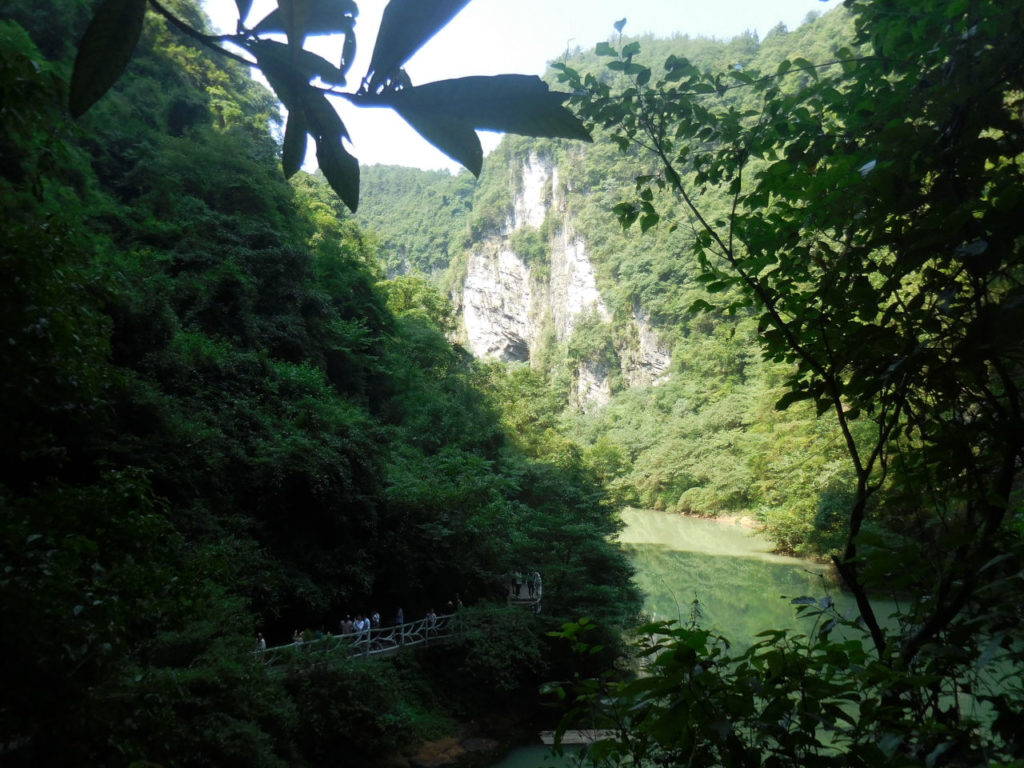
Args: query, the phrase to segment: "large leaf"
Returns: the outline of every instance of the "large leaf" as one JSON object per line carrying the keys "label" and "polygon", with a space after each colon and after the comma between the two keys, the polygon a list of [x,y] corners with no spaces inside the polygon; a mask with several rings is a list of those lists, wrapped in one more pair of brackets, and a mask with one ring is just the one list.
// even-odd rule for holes
{"label": "large leaf", "polygon": [[308,126],[307,118],[304,110],[300,109],[289,113],[284,138],[282,156],[282,164],[285,177],[289,178],[299,170],[305,155]]}
{"label": "large leaf", "polygon": [[354,0],[280,0],[278,7],[256,25],[252,30],[258,34],[268,34],[281,33],[286,34],[292,39],[301,40],[310,35],[335,34],[345,34],[347,38],[353,35],[353,27],[358,10]]}
{"label": "large leaf", "polygon": [[372,90],[374,85],[382,82],[393,74],[425,43],[444,27],[470,0],[391,0],[385,10],[366,77]]}
{"label": "large leaf", "polygon": [[[269,40],[258,40],[248,44],[248,48],[257,59],[260,67],[267,76],[276,92],[275,79],[287,83],[285,87],[294,90],[300,84],[306,84],[315,77],[319,77],[324,83],[332,85],[344,85],[346,80],[344,72],[318,55],[297,46]],[[287,104],[287,100],[283,94],[278,93],[279,97]]]}
{"label": "large leaf", "polygon": [[147,0],[104,0],[97,9],[84,34],[77,53],[70,85],[69,108],[71,115],[76,118],[83,114],[110,89],[126,68],[141,34],[147,4]]}
{"label": "large leaf", "polygon": [[410,111],[401,114],[411,126],[426,140],[471,171],[475,176],[479,176],[482,169],[483,153],[481,144],[474,128],[458,118],[442,114],[420,113]]}
{"label": "large leaf", "polygon": [[332,188],[351,211],[355,212],[358,206],[359,196],[359,167],[357,159],[348,153],[341,141],[349,136],[340,117],[325,95],[312,88],[308,88],[300,94],[300,104],[305,114],[309,132],[316,142],[318,165]]}
{"label": "large leaf", "polygon": [[368,103],[388,105],[394,109],[430,142],[478,175],[480,169],[478,140],[468,138],[474,129],[485,129],[531,136],[574,138],[590,142],[590,135],[580,121],[561,104],[569,94],[550,91],[547,85],[539,77],[522,75],[499,75],[495,76],[477,76],[441,81],[368,98]]}
{"label": "large leaf", "polygon": [[347,152],[339,140],[335,141],[325,139],[317,141],[317,158],[319,167],[333,190],[351,211],[355,212],[358,208],[359,196],[360,172],[358,160]]}
{"label": "large leaf", "polygon": [[305,134],[312,135],[316,143],[319,166],[334,191],[353,212],[357,209],[359,194],[359,162],[343,148],[342,139],[348,137],[347,129],[324,93],[311,86],[303,78],[304,73],[291,64],[289,46],[271,41],[260,41],[249,46],[259,60],[260,66],[278,96],[289,110],[282,161],[286,177],[292,175],[301,164],[305,148]]}
{"label": "large leaf", "polygon": [[251,9],[253,0],[235,0],[239,15],[239,24],[244,23]]}
{"label": "large leaf", "polygon": [[246,48],[256,57],[260,69],[268,81],[277,96],[289,111],[297,108],[299,95],[303,88],[307,87],[310,77],[298,67],[292,64],[289,46],[273,41],[260,40],[249,43]]}
{"label": "large leaf", "polygon": [[316,139],[327,138],[340,140],[342,137],[349,138],[348,132],[337,112],[323,93],[313,88],[309,87],[300,94],[300,104],[305,111],[309,131]]}

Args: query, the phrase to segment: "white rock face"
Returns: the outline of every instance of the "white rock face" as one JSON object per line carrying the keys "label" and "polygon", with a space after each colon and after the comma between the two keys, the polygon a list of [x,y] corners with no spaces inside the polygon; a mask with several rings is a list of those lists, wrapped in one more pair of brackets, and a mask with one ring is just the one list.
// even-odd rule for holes
{"label": "white rock face", "polygon": [[469,348],[477,358],[495,358],[511,361],[528,361],[531,335],[532,288],[530,270],[507,246],[490,247],[485,247],[470,254],[466,279],[463,289],[463,316]]}
{"label": "white rock face", "polygon": [[610,372],[603,364],[584,363],[579,366],[573,392],[571,394],[571,400],[581,411],[586,412],[606,405],[611,400]]}
{"label": "white rock face", "polygon": [[524,164],[521,172],[522,188],[515,196],[512,213],[506,224],[508,233],[528,226],[539,229],[543,224],[548,208],[554,173],[552,166],[542,161],[537,154],[533,152]]}
{"label": "white rock face", "polygon": [[666,378],[671,359],[671,350],[663,344],[650,322],[650,314],[638,305],[634,305],[634,317],[638,331],[639,353],[636,361],[638,370],[634,371],[633,375],[642,372],[643,375],[639,382],[643,384],[658,383]]}
{"label": "white rock face", "polygon": [[[452,297],[461,305],[466,344],[475,357],[527,362],[545,332],[553,331],[559,343],[569,340],[582,314],[596,311],[603,320],[611,321],[611,314],[601,295],[584,238],[575,232],[566,210],[566,191],[560,188],[558,169],[533,153],[521,167],[521,184],[501,233],[476,246],[468,258],[467,274],[461,297]],[[651,325],[649,314],[637,305],[633,311],[635,336],[626,349],[617,350],[625,383],[630,386],[647,386],[666,377],[671,355]],[[538,279],[522,259],[511,250],[509,234],[524,227],[542,228],[548,215],[556,216],[553,236],[548,243],[550,259],[547,281]],[[575,373],[570,398],[583,411],[606,404],[611,398],[610,379],[612,372],[605,363],[583,362]]]}
{"label": "white rock face", "polygon": [[580,314],[594,307],[604,320],[610,319],[610,314],[599,292],[592,264],[587,254],[584,241],[579,237],[562,233],[552,244],[551,254],[550,287],[551,311],[558,340],[563,341],[570,337]]}

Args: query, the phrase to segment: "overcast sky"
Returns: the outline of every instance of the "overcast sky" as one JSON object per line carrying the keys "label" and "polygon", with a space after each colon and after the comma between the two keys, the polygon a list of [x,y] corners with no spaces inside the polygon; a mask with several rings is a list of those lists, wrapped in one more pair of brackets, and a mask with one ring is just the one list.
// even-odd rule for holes
{"label": "overcast sky", "polygon": [[[614,33],[613,22],[626,16],[625,33],[637,35],[651,32],[660,37],[678,34],[728,39],[749,29],[762,37],[779,22],[795,29],[811,11],[824,12],[840,4],[838,0],[472,0],[460,14],[409,61],[406,67],[414,85],[450,77],[510,73],[543,74],[549,61],[559,57],[567,48],[580,47],[587,50]],[[339,109],[352,137],[351,151],[364,164],[382,163],[454,170],[459,166],[429,145],[390,110],[358,110],[346,104]],[[349,82],[356,84],[366,69],[386,0],[361,0],[356,28],[359,49]],[[204,0],[203,4],[217,28],[234,32],[237,11],[234,0]],[[275,0],[255,0],[250,17],[250,26],[276,6]],[[319,52],[336,61],[340,51],[336,45]],[[492,133],[481,135],[486,149],[497,143]]]}

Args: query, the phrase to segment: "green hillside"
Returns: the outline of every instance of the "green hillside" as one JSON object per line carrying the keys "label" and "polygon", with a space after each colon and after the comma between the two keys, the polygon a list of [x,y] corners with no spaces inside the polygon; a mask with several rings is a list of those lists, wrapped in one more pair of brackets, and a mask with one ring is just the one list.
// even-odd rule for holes
{"label": "green hillside", "polygon": [[[634,652],[651,663],[636,678],[608,676],[555,688],[570,701],[568,727],[600,723],[618,730],[591,750],[594,765],[1018,765],[1022,752],[1020,594],[1024,434],[1021,247],[1022,71],[1019,3],[848,0],[843,7],[799,27],[729,42],[639,39],[613,34],[593,52],[578,52],[554,64],[550,79],[573,93],[571,103],[596,136],[593,146],[506,138],[481,177],[468,223],[470,247],[503,235],[527,157],[558,168],[570,225],[586,242],[610,320],[591,314],[561,343],[542,331],[529,368],[492,365],[493,388],[523,449],[556,458],[580,455],[618,502],[698,515],[747,514],[759,521],[781,550],[826,557],[857,609],[841,614],[830,594],[791,596],[797,611],[809,620],[806,635],[767,629],[754,647],[737,651],[694,620],[639,628]],[[628,388],[625,363],[638,346],[634,317],[642,309],[672,348],[670,378],[654,386]],[[581,362],[611,364],[612,402],[580,412],[568,397]],[[561,219],[551,213],[536,232],[516,232],[505,242],[539,273]],[[468,261],[455,253],[440,284],[458,296]],[[585,653],[592,625],[584,620],[564,627],[563,635]],[[435,274],[439,253],[406,258],[407,268]],[[841,626],[863,641],[833,635]]]}
{"label": "green hillside", "polygon": [[[604,617],[613,649],[615,626],[629,620],[639,605],[624,557],[606,538],[618,523],[583,463],[558,467],[515,450],[480,387],[481,371],[443,337],[435,292],[383,283],[378,250],[318,175],[282,179],[272,128],[279,124],[277,101],[237,64],[212,59],[151,14],[124,78],[75,125],[64,109],[73,48],[90,14],[86,3],[5,3],[0,30],[2,264],[0,450],[0,609],[9,628],[0,641],[5,694],[0,716],[4,765],[323,765],[333,753],[361,765],[452,728],[456,719],[486,709],[495,690],[530,707],[537,684],[557,672],[561,655],[544,633],[581,611]],[[401,665],[371,663],[269,678],[250,655],[259,631],[273,644],[290,641],[294,631],[336,631],[344,614],[403,611],[411,620],[458,597],[473,611],[466,620],[502,630]],[[503,609],[506,574],[514,569],[544,573],[544,617]],[[202,29],[196,4],[182,0],[166,7]],[[565,548],[550,547],[551,529],[564,530]]]}
{"label": "green hillside", "polygon": [[[571,224],[587,243],[601,293],[613,316],[609,323],[595,317],[579,324],[572,340],[531,351],[534,374],[552,387],[552,396],[563,401],[557,431],[576,446],[619,503],[704,515],[745,514],[758,517],[782,550],[814,554],[838,545],[834,529],[853,475],[844,468],[842,443],[834,426],[816,420],[813,409],[795,406],[783,414],[774,410],[787,368],[762,360],[752,311],[693,315],[688,308],[708,294],[696,278],[700,267],[691,251],[692,233],[684,213],[669,205],[659,226],[645,233],[621,230],[610,210],[632,192],[637,175],[654,172],[654,164],[634,147],[624,152],[608,137],[589,145],[508,136],[491,155],[470,201],[472,176],[387,167],[369,168],[359,219],[391,248],[385,262],[387,270],[425,273],[444,290],[458,292],[467,250],[502,227],[516,189],[518,169],[533,152],[559,168]],[[853,31],[850,16],[840,8],[790,31],[776,27],[762,41],[749,34],[727,42],[679,37],[668,40],[624,38],[622,42],[641,45],[637,61],[649,65],[683,55],[704,72],[730,67],[772,72],[787,55],[826,61]],[[646,313],[673,356],[668,381],[652,388],[627,388],[621,370],[624,354],[637,345],[634,314],[638,307]],[[597,357],[611,363],[614,398],[609,406],[582,414],[568,405],[568,379],[572,366]],[[591,52],[576,51],[567,62],[582,72],[599,73],[604,60]],[[523,239],[530,232],[517,232],[512,247],[526,259],[537,259]],[[738,103],[751,96],[738,88],[726,96]],[[724,197],[712,211],[725,210]],[[542,256],[548,245],[538,242]]]}
{"label": "green hillside", "polygon": [[[195,0],[8,0],[0,10],[0,607],[6,629],[0,636],[0,764],[16,766],[409,766],[411,749],[485,722],[595,730],[605,735],[579,758],[588,766],[1002,766],[1023,766],[1024,572],[1024,235],[1024,9],[998,0],[854,0],[797,28],[727,40],[630,38],[626,24],[596,48],[557,60],[545,80],[571,93],[566,114],[557,95],[522,125],[558,118],[548,135],[580,137],[584,123],[595,141],[506,137],[476,177],[381,166],[355,172],[313,79],[341,71],[252,37],[276,92],[255,83],[242,64],[196,44],[208,26]],[[630,562],[615,540],[624,504],[701,516],[749,515],[782,550],[829,563],[821,594],[786,595],[807,630],[767,628],[742,649],[702,626],[698,601],[688,621],[644,623]],[[549,319],[527,365],[475,359],[458,343],[457,300],[473,248],[502,238],[528,157],[558,168],[564,209],[508,236],[508,244],[543,281],[555,237],[566,224],[585,241],[608,316],[587,311],[560,342]],[[421,617],[459,604],[457,639],[385,659],[320,656],[296,642],[290,662],[270,671],[256,644],[316,640],[350,614]],[[458,11],[460,1],[393,2],[395,40],[364,99],[399,99],[427,130],[473,159],[469,122],[494,118],[411,100],[401,66],[435,17]],[[135,53],[88,110],[72,73],[78,44],[95,10],[110,26],[93,75],[107,75],[131,18],[142,24]],[[672,353],[668,375],[649,386],[629,386],[643,313]],[[282,29],[299,23],[353,27],[354,3],[296,0],[277,11]],[[582,365],[607,365],[611,402],[584,410],[569,395]],[[530,611],[506,600],[511,573],[543,573],[543,603]],[[306,132],[313,135],[328,175],[294,172]],[[277,95],[294,108],[284,129]]]}

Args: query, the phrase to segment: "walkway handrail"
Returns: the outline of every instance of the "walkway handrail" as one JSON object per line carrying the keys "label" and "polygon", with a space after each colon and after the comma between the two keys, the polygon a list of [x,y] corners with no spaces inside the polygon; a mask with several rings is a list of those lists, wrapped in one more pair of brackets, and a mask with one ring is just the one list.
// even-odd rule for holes
{"label": "walkway handrail", "polygon": [[299,656],[339,654],[351,656],[367,656],[393,653],[402,648],[448,639],[458,634],[457,613],[432,616],[398,625],[382,626],[354,632],[335,635],[328,634],[320,638],[259,649],[253,652],[255,657],[262,660],[269,666],[274,666]]}

